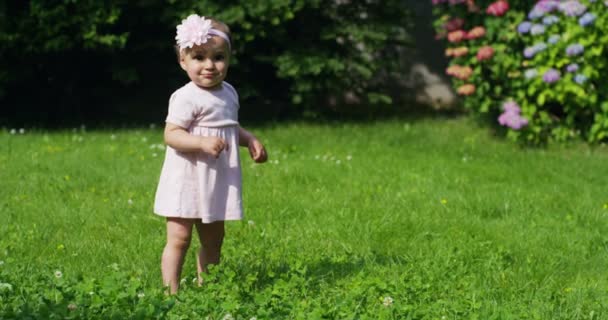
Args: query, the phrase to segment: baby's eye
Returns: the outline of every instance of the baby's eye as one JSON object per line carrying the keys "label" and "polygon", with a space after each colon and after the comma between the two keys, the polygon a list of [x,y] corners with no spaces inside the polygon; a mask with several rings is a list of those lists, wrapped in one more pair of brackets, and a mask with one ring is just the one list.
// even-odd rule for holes
{"label": "baby's eye", "polygon": [[219,54],[214,57],[216,61],[222,61],[226,58],[225,57],[223,54]]}
{"label": "baby's eye", "polygon": [[195,60],[200,60],[198,61],[203,60],[204,60],[204,56],[202,55],[196,55],[192,58]]}

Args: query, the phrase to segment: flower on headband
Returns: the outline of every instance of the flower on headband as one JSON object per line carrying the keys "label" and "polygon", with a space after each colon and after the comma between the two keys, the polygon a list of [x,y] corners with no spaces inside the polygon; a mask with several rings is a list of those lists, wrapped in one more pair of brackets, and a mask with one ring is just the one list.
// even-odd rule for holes
{"label": "flower on headband", "polygon": [[200,45],[206,43],[208,38],[210,38],[209,32],[212,27],[211,20],[199,16],[193,13],[184,20],[183,19],[181,24],[177,26],[177,34],[175,38],[180,49],[190,48],[196,45]]}

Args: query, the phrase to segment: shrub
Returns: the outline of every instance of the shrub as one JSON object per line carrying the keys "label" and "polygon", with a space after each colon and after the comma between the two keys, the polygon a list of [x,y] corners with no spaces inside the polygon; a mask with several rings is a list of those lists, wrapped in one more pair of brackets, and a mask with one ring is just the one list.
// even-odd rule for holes
{"label": "shrub", "polygon": [[[133,91],[120,91],[128,87],[145,88],[143,95],[163,94],[158,101],[159,110],[165,112],[167,95],[186,79],[175,64],[172,49],[176,26],[181,19],[194,12],[218,18],[229,24],[233,32],[234,65],[229,76],[229,81],[237,83],[242,100],[272,107],[280,112],[288,111],[288,104],[315,109],[326,104],[328,95],[350,92],[366,104],[381,104],[391,102],[388,91],[381,80],[395,74],[396,57],[409,38],[408,9],[401,1],[297,0],[250,1],[244,0],[226,2],[210,1],[168,1],[169,5],[161,2],[139,1],[63,1],[58,4],[35,0],[0,5],[0,38],[4,42],[0,54],[0,98],[19,99],[44,96],[43,104],[35,106],[43,109],[53,105],[74,104],[77,108],[95,98],[107,103],[108,97],[119,95],[133,95]],[[38,91],[38,95],[22,95],[25,88]],[[33,61],[24,65],[18,61]],[[40,84],[33,89],[31,83]],[[150,90],[159,87],[163,90]]]}
{"label": "shrub", "polygon": [[600,88],[606,88],[607,80],[599,75],[608,71],[605,50],[608,46],[608,3],[603,1],[583,0],[542,0],[531,6],[521,1],[509,1],[500,0],[495,2],[477,1],[433,1],[437,18],[435,25],[439,37],[445,37],[449,43],[446,54],[452,57],[448,73],[453,76],[453,83],[459,93],[464,96],[464,106],[474,114],[494,123],[505,127],[510,138],[527,143],[540,144],[552,141],[564,141],[574,138],[582,138],[592,143],[603,141],[608,137],[608,93]]}

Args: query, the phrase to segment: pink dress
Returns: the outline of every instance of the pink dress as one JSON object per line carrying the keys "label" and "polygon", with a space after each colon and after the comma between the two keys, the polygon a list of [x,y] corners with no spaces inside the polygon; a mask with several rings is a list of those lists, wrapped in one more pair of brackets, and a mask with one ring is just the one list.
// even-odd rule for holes
{"label": "pink dress", "polygon": [[243,214],[241,188],[241,173],[239,156],[238,95],[234,88],[226,82],[222,83],[221,87],[213,90],[205,90],[190,82],[173,93],[169,102],[169,110],[166,121],[184,128],[193,135],[222,137],[230,146],[217,158],[202,152],[181,152],[167,146],[166,153],[155,198],[154,212],[161,216],[201,219],[204,224],[222,220],[242,220]]}

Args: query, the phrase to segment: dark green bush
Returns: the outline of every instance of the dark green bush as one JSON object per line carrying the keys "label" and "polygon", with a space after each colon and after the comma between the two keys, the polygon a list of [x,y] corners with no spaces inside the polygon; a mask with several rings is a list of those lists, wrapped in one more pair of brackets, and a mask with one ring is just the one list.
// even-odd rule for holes
{"label": "dark green bush", "polygon": [[[244,101],[271,110],[273,114],[305,110],[319,110],[331,102],[338,104],[345,95],[365,104],[391,103],[391,98],[382,82],[394,75],[397,56],[409,39],[408,9],[402,1],[288,0],[181,1],[169,0],[163,3],[151,1],[107,1],[75,0],[53,1],[32,0],[27,2],[6,2],[0,6],[0,35],[3,45],[0,51],[0,98],[10,103],[28,104],[44,112],[52,111],[84,110],[93,101],[107,105],[118,102],[125,96],[130,99],[117,105],[127,113],[139,96],[163,112],[168,94],[187,79],[176,65],[172,50],[176,25],[189,14],[194,13],[215,17],[226,22],[232,29],[234,41],[234,62],[228,80],[236,85]],[[37,94],[24,96],[24,92]]]}

